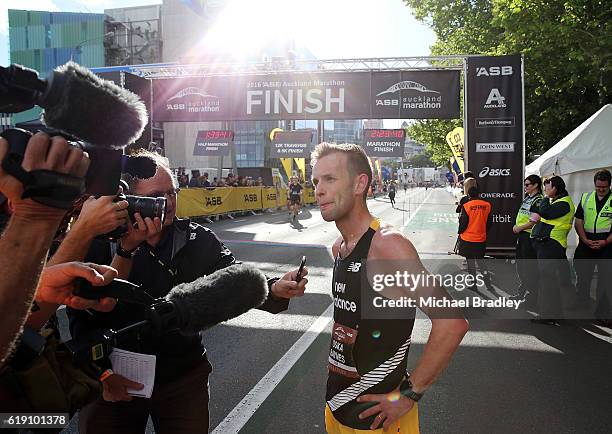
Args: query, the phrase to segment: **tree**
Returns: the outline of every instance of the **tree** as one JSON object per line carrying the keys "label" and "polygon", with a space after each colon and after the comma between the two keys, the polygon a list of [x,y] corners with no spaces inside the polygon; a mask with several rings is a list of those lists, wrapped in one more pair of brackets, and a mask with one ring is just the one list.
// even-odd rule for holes
{"label": "tree", "polygon": [[412,157],[407,160],[406,164],[415,168],[420,167],[433,167],[437,165],[432,162],[429,152],[422,152],[412,156]]}
{"label": "tree", "polygon": [[[499,55],[514,53],[522,53],[525,65],[525,115],[527,144],[527,153],[542,153],[590,116],[604,104],[612,101],[612,2],[608,0],[403,0],[407,5],[414,9],[416,18],[431,26],[439,39],[432,48],[432,55],[465,54]],[[443,124],[448,121],[431,121]]]}
{"label": "tree", "polygon": [[408,136],[416,142],[425,144],[429,159],[436,165],[447,165],[452,153],[446,141],[446,135],[456,127],[462,125],[461,120],[425,120],[414,123],[410,127]]}

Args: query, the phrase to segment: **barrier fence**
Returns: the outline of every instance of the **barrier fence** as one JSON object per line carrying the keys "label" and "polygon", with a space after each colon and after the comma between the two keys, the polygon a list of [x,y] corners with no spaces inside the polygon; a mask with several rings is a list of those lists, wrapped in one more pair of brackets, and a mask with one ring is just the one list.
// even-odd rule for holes
{"label": "barrier fence", "polygon": [[[287,196],[287,188],[277,189],[273,187],[220,187],[218,188],[189,188],[180,190],[177,200],[177,217],[201,217],[218,215],[244,211],[254,211],[286,206]],[[313,188],[303,188],[303,204],[311,204],[316,202]]]}

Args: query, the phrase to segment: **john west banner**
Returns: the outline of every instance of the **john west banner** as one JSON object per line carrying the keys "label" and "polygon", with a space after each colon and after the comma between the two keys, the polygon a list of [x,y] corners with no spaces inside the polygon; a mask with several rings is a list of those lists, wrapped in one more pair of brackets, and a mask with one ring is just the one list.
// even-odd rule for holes
{"label": "john west banner", "polygon": [[512,248],[515,242],[515,237],[512,232],[515,216],[522,200],[524,159],[523,94],[522,59],[520,55],[510,55],[495,57],[468,57],[467,62],[466,103],[467,141],[467,168],[475,174],[479,184],[482,198],[491,202],[493,215],[493,225],[487,239],[487,247],[490,252]]}
{"label": "john west banner", "polygon": [[371,157],[377,157],[381,158],[390,157],[404,157],[405,131],[404,129],[364,129],[364,149],[367,155]]}
{"label": "john west banner", "polygon": [[198,132],[194,149],[194,156],[229,156],[230,148],[233,144],[233,139],[234,135],[232,131],[222,130],[203,130]]}
{"label": "john west banner", "polygon": [[401,118],[423,119],[434,118],[443,119],[460,117],[460,72],[452,70],[422,70],[418,71],[305,73],[230,76],[219,76],[158,79],[153,81],[153,122],[188,121],[315,119],[380,119]]}
{"label": "john west banner", "polygon": [[289,157],[298,158],[306,158],[310,157],[313,136],[312,135],[312,131],[278,131],[274,136],[270,151],[270,158],[285,158]]}

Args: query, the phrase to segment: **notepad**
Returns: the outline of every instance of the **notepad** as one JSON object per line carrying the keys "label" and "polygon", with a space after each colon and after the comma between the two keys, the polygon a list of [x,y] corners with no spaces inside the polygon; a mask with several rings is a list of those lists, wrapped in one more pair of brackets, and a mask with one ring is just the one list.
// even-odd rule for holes
{"label": "notepad", "polygon": [[137,353],[115,348],[110,355],[113,372],[133,381],[143,384],[144,386],[142,390],[128,389],[127,391],[131,396],[149,398],[151,397],[154,385],[155,373],[156,357],[152,355]]}

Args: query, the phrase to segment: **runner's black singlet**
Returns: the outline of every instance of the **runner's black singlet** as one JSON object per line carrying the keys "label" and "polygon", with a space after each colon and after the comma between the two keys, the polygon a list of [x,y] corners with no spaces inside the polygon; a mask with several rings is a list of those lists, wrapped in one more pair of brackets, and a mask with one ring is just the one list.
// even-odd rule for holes
{"label": "runner's black singlet", "polygon": [[347,258],[340,258],[339,253],[335,259],[332,287],[334,303],[334,322],[328,362],[328,375],[326,400],[334,416],[341,424],[357,429],[369,430],[375,416],[362,420],[357,415],[376,403],[357,403],[356,398],[361,395],[389,393],[395,389],[406,375],[408,353],[414,321],[415,309],[408,313],[408,319],[369,319],[362,316],[362,303],[372,303],[373,298],[382,295],[372,289],[366,278],[366,262],[372,239],[381,224],[375,219]]}

